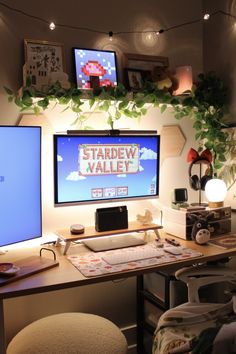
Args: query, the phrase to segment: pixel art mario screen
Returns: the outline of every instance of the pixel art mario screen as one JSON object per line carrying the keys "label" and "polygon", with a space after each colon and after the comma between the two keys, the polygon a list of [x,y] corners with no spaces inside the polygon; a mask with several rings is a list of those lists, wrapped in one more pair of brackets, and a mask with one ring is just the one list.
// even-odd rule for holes
{"label": "pixel art mario screen", "polygon": [[115,52],[111,51],[96,50],[86,49],[73,48],[74,53],[76,76],[76,82],[78,88],[88,89],[92,88],[92,80],[96,79],[97,85],[100,86],[111,86],[113,87],[117,85],[117,77],[116,56]]}
{"label": "pixel art mario screen", "polygon": [[114,199],[151,197],[158,196],[159,190],[159,159],[160,141],[158,135],[148,136],[82,136],[54,135],[54,142],[55,191],[55,204],[98,201]]}

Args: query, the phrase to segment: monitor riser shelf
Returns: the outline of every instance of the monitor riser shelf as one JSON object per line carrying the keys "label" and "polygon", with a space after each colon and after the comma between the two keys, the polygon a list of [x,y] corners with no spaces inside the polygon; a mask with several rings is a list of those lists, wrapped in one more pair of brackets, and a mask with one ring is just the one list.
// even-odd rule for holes
{"label": "monitor riser shelf", "polygon": [[130,233],[135,232],[143,232],[145,241],[148,237],[147,232],[153,230],[157,238],[160,238],[158,230],[163,228],[162,226],[153,223],[141,225],[138,221],[134,221],[128,223],[128,228],[116,230],[97,232],[93,226],[85,227],[85,232],[82,234],[72,235],[69,228],[63,229],[56,231],[57,239],[56,246],[60,244],[61,241],[65,242],[65,246],[63,254],[66,255],[69,248],[72,242],[78,241],[82,241],[86,239],[101,237],[108,236],[113,236],[117,235]]}

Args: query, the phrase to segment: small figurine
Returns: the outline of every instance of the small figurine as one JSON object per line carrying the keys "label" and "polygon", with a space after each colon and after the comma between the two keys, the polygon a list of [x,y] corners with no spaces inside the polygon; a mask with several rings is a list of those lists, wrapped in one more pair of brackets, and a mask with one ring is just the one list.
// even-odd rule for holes
{"label": "small figurine", "polygon": [[136,215],[137,221],[139,222],[143,225],[147,225],[152,223],[153,219],[151,211],[147,209],[145,209],[145,214],[143,216],[139,214]]}
{"label": "small figurine", "polygon": [[209,241],[210,237],[210,226],[209,221],[212,217],[214,213],[210,213],[206,216],[193,214],[188,215],[188,219],[192,222],[194,222],[192,229],[191,237],[196,243],[201,245],[205,244]]}

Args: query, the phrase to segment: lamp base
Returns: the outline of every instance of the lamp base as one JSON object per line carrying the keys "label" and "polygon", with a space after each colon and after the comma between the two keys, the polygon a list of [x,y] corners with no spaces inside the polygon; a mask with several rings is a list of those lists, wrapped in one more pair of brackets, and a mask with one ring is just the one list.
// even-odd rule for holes
{"label": "lamp base", "polygon": [[224,206],[224,202],[208,202],[209,209],[210,208],[219,208]]}

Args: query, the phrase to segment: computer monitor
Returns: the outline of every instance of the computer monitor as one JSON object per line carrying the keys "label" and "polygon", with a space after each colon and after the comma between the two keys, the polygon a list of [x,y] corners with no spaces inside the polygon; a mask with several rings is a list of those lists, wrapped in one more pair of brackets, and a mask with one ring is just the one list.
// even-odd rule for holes
{"label": "computer monitor", "polygon": [[111,86],[113,87],[117,85],[117,71],[116,54],[114,51],[104,50],[87,49],[81,48],[73,48],[73,54],[75,66],[76,82],[78,88],[86,89],[90,89],[95,87],[104,86]]}
{"label": "computer monitor", "polygon": [[101,135],[74,135],[54,135],[54,147],[55,205],[78,203],[89,203],[109,201],[158,197],[159,193],[159,172],[160,138],[158,135],[125,135],[121,136]]}
{"label": "computer monitor", "polygon": [[41,199],[41,127],[11,126],[0,126],[0,246],[3,246],[35,238],[42,236]]}

